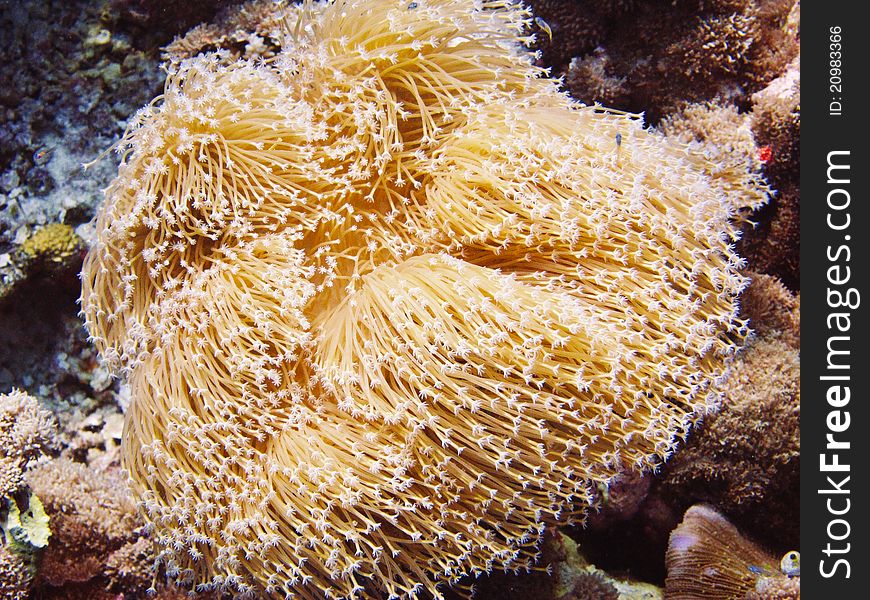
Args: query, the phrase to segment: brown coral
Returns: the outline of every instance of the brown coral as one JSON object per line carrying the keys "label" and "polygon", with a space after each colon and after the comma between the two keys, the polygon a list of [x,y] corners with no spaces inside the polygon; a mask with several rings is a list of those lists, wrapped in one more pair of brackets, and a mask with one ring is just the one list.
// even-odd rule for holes
{"label": "brown coral", "polygon": [[30,598],[32,575],[31,568],[23,558],[11,552],[5,544],[0,543],[0,598],[7,600],[26,600]]}
{"label": "brown coral", "polygon": [[[695,2],[672,2],[668,0],[656,0],[641,3],[620,18],[601,23],[593,36],[587,34],[588,50],[574,57],[566,74],[566,82],[574,97],[586,102],[609,102],[627,110],[646,111],[651,124],[689,104],[706,101],[724,101],[735,104],[747,104],[749,96],[782,72],[798,52],[798,41],[790,17],[794,0],[730,0]],[[580,20],[584,14],[591,14],[585,2],[563,4],[574,7]],[[582,49],[583,42],[575,41],[571,45]],[[609,92],[609,97],[598,96],[601,90]]]}
{"label": "brown coral", "polygon": [[774,183],[796,182],[799,174],[800,150],[800,66],[799,59],[795,59],[789,66],[785,73],[773,81],[766,87],[752,96],[752,129],[758,146],[768,146],[771,158],[764,170]]}
{"label": "brown coral", "polygon": [[739,245],[740,250],[746,257],[748,266],[753,270],[774,275],[794,291],[800,291],[800,190],[797,184],[788,183],[777,187],[771,204],[748,218],[758,225],[746,229],[746,234]]}
{"label": "brown coral", "polygon": [[558,600],[617,600],[621,597],[616,587],[604,578],[600,573],[594,572],[589,572],[581,576],[576,577],[573,582],[573,587],[566,595],[559,596]]}
{"label": "brown coral", "polygon": [[[126,494],[123,481],[117,472],[98,473],[83,464],[64,458],[57,458],[37,465],[26,474],[30,489],[40,497],[51,520],[52,538],[42,555],[36,584],[43,589],[43,595],[66,594],[78,584],[87,583],[102,576],[109,555],[129,542],[133,543],[137,537],[135,531],[140,525],[133,502]],[[98,589],[106,587],[105,581],[101,580],[94,586]],[[147,563],[141,567],[147,569]]]}
{"label": "brown coral", "polygon": [[750,115],[741,113],[733,105],[710,102],[704,102],[689,105],[663,119],[659,126],[663,133],[686,143],[700,145],[699,151],[711,154],[711,162],[716,165],[724,164],[731,168],[738,168],[745,172],[758,171],[762,167],[758,157],[758,149],[752,134]]}
{"label": "brown coral", "polygon": [[754,270],[777,276],[792,290],[800,290],[800,79],[799,62],[796,58],[785,74],[753,96],[752,129],[757,145],[766,149],[768,159],[764,166],[764,172],[772,188],[777,191],[772,202],[751,217],[759,225],[746,231],[745,239],[740,244],[741,252],[747,257],[750,267]]}
{"label": "brown coral", "polygon": [[55,446],[56,424],[51,413],[40,408],[36,399],[21,391],[14,390],[10,393],[0,395],[0,499],[9,496],[21,487],[23,473],[28,463]]}
{"label": "brown coral", "polygon": [[[26,479],[31,489],[41,496],[51,520],[52,534],[51,541],[43,551],[33,585],[39,598],[46,600],[116,600],[122,595],[127,598],[153,597],[159,600],[180,600],[186,594],[165,583],[165,574],[155,569],[156,552],[153,541],[144,535],[144,524],[136,510],[117,467],[101,471],[66,458],[59,458],[39,463],[27,473]],[[217,598],[204,594],[201,598]]]}
{"label": "brown coral", "polygon": [[82,306],[90,333],[110,364],[126,370],[134,394],[124,432],[124,465],[155,529],[167,567],[191,584],[251,593],[351,597],[374,594],[414,597],[469,574],[529,567],[546,525],[569,521],[591,498],[591,488],[627,469],[650,470],[673,452],[679,438],[719,398],[715,383],[743,330],[734,301],[744,283],[730,245],[735,207],[764,199],[754,186],[733,190],[705,174],[704,159],[645,130],[635,116],[574,105],[521,49],[530,16],[518,4],[494,0],[473,11],[458,0],[347,2],[307,5],[274,60],[226,63],[220,56],[197,57],[170,71],[163,100],[140,113],[120,146],[124,161],[98,219],[99,237],[83,268]]}
{"label": "brown coral", "polygon": [[209,51],[224,50],[235,59],[256,57],[263,58],[274,56],[280,48],[280,44],[288,27],[292,27],[298,19],[302,9],[301,3],[270,0],[251,0],[239,5],[232,5],[222,10],[213,22],[200,24],[183,35],[177,37],[163,49],[164,60],[174,63]]}
{"label": "brown coral", "polygon": [[40,555],[39,568],[33,583],[39,598],[47,600],[116,600],[122,595],[129,598],[153,597],[166,600],[184,598],[184,593],[165,583],[165,574],[155,570],[156,553],[153,542],[144,536],[144,526],[117,467],[101,472],[65,457],[39,463],[26,474],[27,483],[43,500],[51,520],[52,540]]}
{"label": "brown coral", "polygon": [[558,72],[563,70],[573,57],[587,54],[593,50],[607,32],[609,19],[617,12],[612,6],[613,2],[589,2],[581,0],[574,2],[567,2],[563,0],[534,0],[529,3],[535,15],[544,21],[540,26],[544,30],[536,31],[536,48],[541,50],[544,63]]}
{"label": "brown coral", "polygon": [[154,550],[154,543],[145,537],[140,537],[134,541],[126,543],[122,546],[107,556],[103,572],[108,580],[108,588],[129,592],[148,590],[156,578],[152,569],[155,557]]}
{"label": "brown coral", "polygon": [[743,350],[734,365],[726,386],[727,392],[720,412],[707,418],[689,439],[688,443],[666,467],[663,477],[658,484],[677,505],[688,502],[712,502],[747,525],[760,535],[768,535],[779,544],[797,545],[800,449],[800,365],[796,326],[799,321],[799,307],[796,299],[771,277],[756,277],[744,302],[744,312],[761,335]]}
{"label": "brown coral", "polygon": [[760,578],[772,576],[779,573],[778,562],[769,554],[747,539],[722,515],[710,507],[698,504],[687,511],[682,522],[671,534],[666,559],[668,573],[665,585],[665,600],[741,600],[750,592],[754,591]]}
{"label": "brown coral", "polygon": [[[762,164],[753,134],[749,115],[740,112],[732,105],[705,102],[687,106],[665,118],[658,128],[666,135],[689,145],[690,151],[700,153],[708,159],[707,166],[708,175],[727,189],[733,191],[749,188],[768,190],[761,174]],[[753,208],[761,211],[766,204],[757,203]],[[745,218],[749,211],[744,211],[740,216]]]}
{"label": "brown coral", "polygon": [[799,145],[800,123],[799,68],[796,60],[784,75],[753,96],[753,111],[740,113],[734,105],[710,103],[691,104],[665,118],[659,126],[666,135],[690,144],[694,151],[703,152],[710,160],[712,178],[725,176],[739,185],[747,185],[739,178],[759,180],[763,176],[774,191],[770,195],[771,201],[743,215],[747,223],[739,246],[751,269],[778,277],[792,290],[799,289],[800,230],[799,215]]}
{"label": "brown coral", "polygon": [[625,99],[630,92],[627,77],[620,74],[612,68],[610,58],[603,48],[597,47],[590,53],[580,58],[575,58],[571,60],[566,76],[566,86],[573,91],[580,100],[592,101],[611,106],[625,105]]}
{"label": "brown coral", "polygon": [[[50,412],[41,409],[37,400],[24,392],[14,390],[9,393],[0,395],[0,521],[0,597],[16,600],[28,598],[31,586],[33,566],[31,558],[26,558],[12,552],[12,540],[7,538],[6,517],[9,510],[20,510],[17,495],[24,490],[24,473],[29,463],[55,447],[56,424]],[[20,504],[26,508],[28,503]]]}
{"label": "brown coral", "polygon": [[673,42],[665,48],[663,60],[678,66],[681,70],[678,75],[693,81],[706,81],[710,82],[739,75],[746,68],[751,57],[750,51],[760,32],[754,8],[751,3],[741,12],[737,12],[699,17],[683,38]]}
{"label": "brown coral", "polygon": [[741,296],[741,314],[748,320],[756,335],[761,338],[776,337],[797,351],[800,346],[800,297],[789,291],[776,277],[759,273],[749,273],[750,283]]}

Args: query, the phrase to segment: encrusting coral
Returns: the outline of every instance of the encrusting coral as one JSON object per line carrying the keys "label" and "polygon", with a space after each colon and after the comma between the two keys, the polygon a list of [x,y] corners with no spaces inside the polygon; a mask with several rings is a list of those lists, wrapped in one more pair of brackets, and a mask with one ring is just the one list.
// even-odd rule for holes
{"label": "encrusting coral", "polygon": [[730,217],[744,205],[764,202],[764,190],[733,187],[704,174],[704,158],[643,129],[637,116],[576,105],[534,63],[522,44],[531,16],[514,2],[442,0],[304,3],[273,60],[235,61],[220,51],[171,66],[163,96],[137,115],[118,148],[124,159],[97,220],[98,237],[82,269],[82,304],[88,330],[108,364],[125,372],[133,393],[123,440],[123,460],[171,574],[190,585],[274,596],[333,597],[441,595],[438,586],[495,569],[528,569],[546,525],[579,517],[594,488],[626,469],[654,469],[719,398],[715,383],[745,328],[734,302],[743,285]]}
{"label": "encrusting coral", "polygon": [[31,259],[59,263],[66,261],[82,247],[82,242],[70,226],[60,223],[53,223],[40,228],[21,244],[21,251]]}
{"label": "encrusting coral", "polygon": [[755,589],[751,590],[746,593],[745,600],[800,600],[800,577],[781,576],[765,577],[760,579],[756,584]]}

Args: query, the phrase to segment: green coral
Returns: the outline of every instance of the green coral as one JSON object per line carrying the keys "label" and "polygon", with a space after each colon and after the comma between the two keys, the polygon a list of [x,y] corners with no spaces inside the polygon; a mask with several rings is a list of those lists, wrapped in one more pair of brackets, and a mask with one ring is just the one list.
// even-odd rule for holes
{"label": "green coral", "polygon": [[51,531],[49,525],[49,518],[40,499],[34,494],[28,494],[27,507],[22,513],[16,500],[12,498],[7,498],[6,517],[0,521],[0,528],[10,549],[17,554],[27,554],[38,548],[43,548],[47,546]]}
{"label": "green coral", "polygon": [[[47,546],[51,533],[48,516],[41,501],[34,493],[22,493],[0,498],[0,597],[21,598],[27,597],[30,583],[36,572],[37,567],[38,551]],[[26,501],[26,509],[21,508]]]}

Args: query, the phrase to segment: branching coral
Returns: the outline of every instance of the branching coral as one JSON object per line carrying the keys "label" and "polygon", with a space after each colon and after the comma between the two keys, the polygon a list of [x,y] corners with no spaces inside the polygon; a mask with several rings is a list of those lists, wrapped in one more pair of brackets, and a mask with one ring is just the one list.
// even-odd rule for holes
{"label": "branching coral", "polygon": [[537,69],[520,44],[530,16],[514,2],[484,1],[471,10],[459,0],[347,2],[304,5],[273,60],[230,62],[222,54],[195,58],[171,70],[163,97],[139,114],[119,147],[125,159],[98,218],[98,238],[83,267],[82,302],[89,332],[109,363],[126,371],[133,395],[124,433],[124,463],[154,529],[170,572],[196,586],[302,597],[417,596],[468,574],[529,567],[546,524],[570,522],[591,498],[591,489],[625,469],[653,469],[719,397],[714,384],[745,325],[736,317],[735,298],[743,285],[729,216],[746,204],[764,201],[758,188],[734,191],[705,175],[703,158],[644,130],[636,116],[577,106]]}
{"label": "branching coral", "polygon": [[0,597],[15,599],[28,598],[33,575],[33,548],[44,546],[50,534],[40,500],[26,492],[24,474],[28,464],[53,447],[56,440],[56,425],[51,413],[40,408],[38,400],[23,392],[14,390],[9,393],[0,395]]}
{"label": "branching coral", "polygon": [[25,600],[30,597],[30,587],[32,579],[32,572],[24,559],[8,549],[6,545],[0,544],[0,597],[10,600]]}
{"label": "branching coral", "polygon": [[7,497],[20,489],[23,483],[23,475],[28,463],[53,447],[55,443],[56,425],[51,413],[40,408],[36,399],[21,391],[14,390],[10,393],[0,395],[0,499]]}
{"label": "branching coral", "polygon": [[177,37],[162,50],[165,59],[172,62],[177,62],[204,52],[220,49],[226,50],[238,57],[243,56],[247,58],[269,56],[274,55],[287,23],[298,18],[303,5],[283,0],[251,0],[240,5],[231,5],[222,10],[215,23],[204,23]]}
{"label": "branching coral", "polygon": [[97,473],[81,463],[77,463],[65,458],[58,458],[37,465],[28,472],[27,481],[31,489],[40,496],[52,521],[53,537],[42,556],[37,585],[61,587],[66,584],[86,582],[101,574],[107,555],[130,541],[138,524],[133,502],[123,490],[121,479],[116,475]]}

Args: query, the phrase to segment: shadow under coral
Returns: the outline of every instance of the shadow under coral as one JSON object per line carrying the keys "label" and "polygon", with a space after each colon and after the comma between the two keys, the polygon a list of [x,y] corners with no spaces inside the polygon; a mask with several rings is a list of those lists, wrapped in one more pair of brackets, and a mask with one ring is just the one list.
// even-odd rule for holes
{"label": "shadow under coral", "polygon": [[[69,342],[71,332],[75,337],[81,326],[77,317],[80,288],[77,274],[82,264],[78,263],[60,272],[38,272],[16,287],[15,291],[0,304],[0,390],[7,390],[14,387],[36,391],[41,386],[50,386],[60,388],[58,397],[67,395],[63,391],[72,391],[69,386],[78,386],[76,379],[57,364],[56,356]],[[84,343],[83,329],[78,335]]]}

